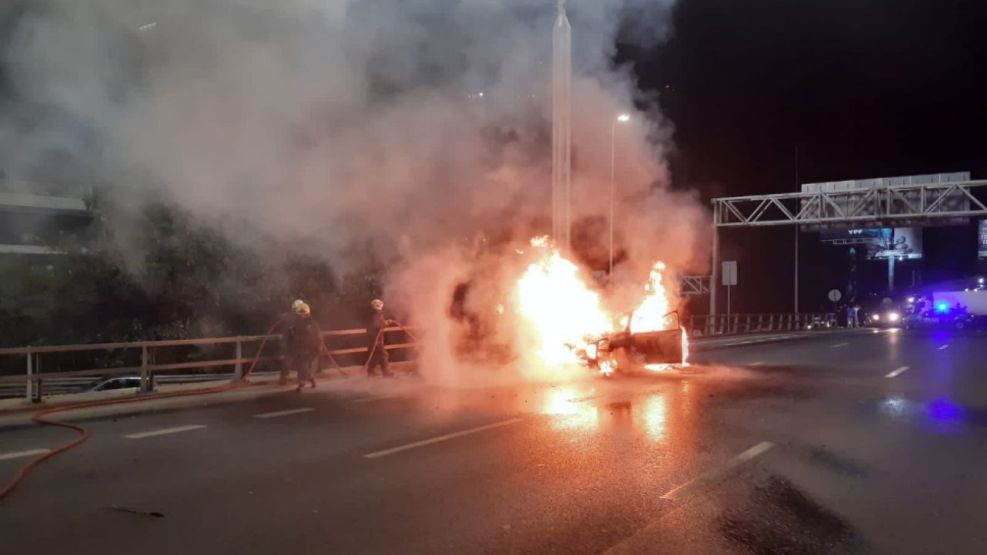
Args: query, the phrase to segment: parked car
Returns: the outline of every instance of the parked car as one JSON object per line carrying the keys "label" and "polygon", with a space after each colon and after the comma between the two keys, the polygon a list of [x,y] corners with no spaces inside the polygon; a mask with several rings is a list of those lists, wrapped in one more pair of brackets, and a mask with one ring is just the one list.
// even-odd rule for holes
{"label": "parked car", "polygon": [[115,377],[104,380],[95,385],[89,390],[94,392],[115,390],[132,389],[137,390],[140,386],[141,378],[138,376],[127,376],[123,377]]}
{"label": "parked car", "polygon": [[928,310],[910,315],[905,320],[905,327],[909,329],[947,329],[962,330],[975,328],[982,324],[981,320],[965,311],[952,309],[946,310]]}

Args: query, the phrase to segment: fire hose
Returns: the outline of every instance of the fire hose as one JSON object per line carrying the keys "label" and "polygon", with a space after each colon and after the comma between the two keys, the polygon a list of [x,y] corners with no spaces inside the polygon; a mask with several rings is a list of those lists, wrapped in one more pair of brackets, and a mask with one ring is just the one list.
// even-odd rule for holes
{"label": "fire hose", "polygon": [[[254,369],[268,340],[275,329],[284,322],[283,318],[277,320],[267,331],[249,368],[241,379],[219,386],[198,390],[153,394],[138,398],[128,398],[82,402],[38,411],[32,415],[32,422],[42,426],[54,426],[72,430],[80,434],[76,438],[32,460],[20,468],[9,481],[0,488],[0,500],[4,499],[26,478],[28,474],[43,462],[77,447],[87,441],[91,434],[87,429],[80,425],[46,418],[55,414],[90,408],[116,405],[153,400],[204,395],[227,391],[249,385],[246,379]],[[364,365],[364,370],[368,366],[382,337],[384,331],[383,327],[378,333],[367,360]],[[342,372],[342,368],[335,360],[323,342],[320,343],[321,352],[327,355],[334,366]],[[402,325],[395,321],[388,321],[393,325],[397,326],[415,341],[415,337]]]}
{"label": "fire hose", "polygon": [[55,456],[68,451],[87,441],[90,436],[90,432],[82,426],[67,422],[46,419],[52,415],[87,408],[99,407],[162,399],[211,394],[242,387],[243,384],[232,382],[216,387],[193,391],[188,391],[154,394],[139,398],[128,398],[82,402],[38,411],[32,415],[32,421],[43,426],[54,426],[73,430],[80,435],[76,438],[58,447],[31,461],[19,469],[12,478],[0,488],[0,501],[8,496],[31,471],[43,462]]}
{"label": "fire hose", "polygon": [[[247,370],[239,380],[244,381],[251,375],[260,359],[264,349],[267,343],[275,329],[285,321],[281,318],[276,321],[267,331],[264,336],[256,354]],[[345,376],[346,374],[332,355],[331,351],[327,348],[323,338],[320,341],[320,354],[326,355],[334,367]]]}
{"label": "fire hose", "polygon": [[[366,361],[363,366],[363,371],[367,372],[370,364],[376,352],[378,345],[384,346],[381,340],[386,329],[384,328],[379,329],[369,353]],[[404,326],[395,320],[389,320],[385,323],[400,328],[412,341],[417,342],[417,338]]]}

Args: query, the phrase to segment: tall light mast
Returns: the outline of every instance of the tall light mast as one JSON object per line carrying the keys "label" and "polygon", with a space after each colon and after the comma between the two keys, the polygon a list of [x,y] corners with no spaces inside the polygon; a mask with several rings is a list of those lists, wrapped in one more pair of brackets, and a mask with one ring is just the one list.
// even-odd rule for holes
{"label": "tall light mast", "polygon": [[553,129],[552,202],[553,238],[558,248],[565,252],[571,248],[571,77],[572,73],[571,52],[571,28],[566,15],[565,0],[558,0],[557,15],[553,29],[553,89],[552,93]]}

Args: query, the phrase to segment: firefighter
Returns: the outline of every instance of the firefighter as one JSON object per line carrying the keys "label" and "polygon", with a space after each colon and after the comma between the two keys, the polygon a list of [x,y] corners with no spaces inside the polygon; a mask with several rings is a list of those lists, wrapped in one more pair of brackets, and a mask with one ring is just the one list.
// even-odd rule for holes
{"label": "firefighter", "polygon": [[385,346],[384,334],[382,330],[392,323],[384,317],[383,311],[384,303],[379,299],[375,299],[371,302],[372,314],[370,320],[367,326],[367,331],[369,355],[366,365],[368,377],[373,377],[376,367],[380,366],[382,375],[386,377],[392,377],[389,367],[389,358]]}
{"label": "firefighter", "polygon": [[311,317],[311,310],[308,304],[301,300],[295,300],[292,305],[292,316],[283,334],[284,360],[280,381],[281,385],[285,385],[288,379],[288,375],[293,371],[297,372],[298,382],[297,391],[301,391],[306,382],[310,383],[312,389],[316,387],[313,368],[317,363],[319,355],[323,349],[321,332],[317,324]]}

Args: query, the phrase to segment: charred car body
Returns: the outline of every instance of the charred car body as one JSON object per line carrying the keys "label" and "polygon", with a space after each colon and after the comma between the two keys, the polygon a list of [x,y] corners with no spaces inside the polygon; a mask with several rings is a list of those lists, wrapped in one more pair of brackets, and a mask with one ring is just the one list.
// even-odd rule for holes
{"label": "charred car body", "polygon": [[[655,369],[657,367],[684,365],[688,356],[685,331],[681,326],[677,310],[665,315],[666,319],[674,316],[674,325],[668,329],[656,331],[632,332],[629,324],[624,330],[592,338],[588,346],[579,353],[588,366],[608,376],[618,372],[629,372],[643,368]],[[628,317],[628,323],[633,319]]]}

